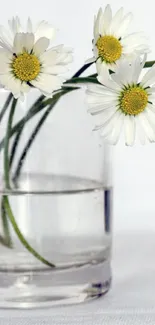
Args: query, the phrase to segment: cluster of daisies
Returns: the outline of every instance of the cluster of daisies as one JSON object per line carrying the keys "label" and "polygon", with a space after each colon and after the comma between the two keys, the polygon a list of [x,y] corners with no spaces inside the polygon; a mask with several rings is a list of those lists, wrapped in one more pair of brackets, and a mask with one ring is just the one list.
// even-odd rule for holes
{"label": "cluster of daisies", "polygon": [[94,35],[93,48],[94,56],[88,62],[96,62],[98,76],[97,77],[99,84],[95,85],[88,85],[87,90],[87,102],[89,106],[89,112],[98,119],[98,123],[95,128],[100,131],[105,140],[111,144],[116,144],[119,140],[122,129],[124,129],[125,141],[126,145],[133,146],[137,135],[143,145],[146,141],[155,142],[155,65],[146,72],[145,76],[140,77],[141,73],[146,61],[146,57],[149,50],[145,37],[142,33],[136,33],[128,34],[127,30],[132,19],[132,14],[129,13],[124,16],[122,7],[113,18],[110,6],[109,5],[105,8],[104,12],[100,9],[94,23]]}
{"label": "cluster of daisies", "polygon": [[[155,66],[149,69],[143,77],[140,77],[141,73],[146,61],[146,57],[149,50],[146,39],[142,33],[128,33],[128,28],[132,20],[132,13],[124,14],[122,7],[113,17],[110,5],[107,5],[104,11],[100,9],[94,23],[93,50],[93,57],[88,62],[95,62],[96,66],[97,76],[98,83],[87,84],[86,97],[89,108],[88,111],[99,120],[95,128],[96,130],[100,130],[101,135],[111,144],[116,144],[119,140],[122,129],[124,129],[125,139],[126,145],[133,146],[137,133],[142,144],[147,140],[151,142],[155,142]],[[40,22],[35,28],[30,19],[28,19],[26,29],[23,28],[18,17],[9,20],[9,28],[0,27],[0,85],[6,89],[10,90],[15,98],[21,98],[33,87],[39,89],[45,96],[52,97],[54,91],[60,90],[64,82],[63,74],[68,70],[68,64],[72,62],[72,50],[61,45],[54,47],[49,46],[55,35],[55,29],[45,21]]]}

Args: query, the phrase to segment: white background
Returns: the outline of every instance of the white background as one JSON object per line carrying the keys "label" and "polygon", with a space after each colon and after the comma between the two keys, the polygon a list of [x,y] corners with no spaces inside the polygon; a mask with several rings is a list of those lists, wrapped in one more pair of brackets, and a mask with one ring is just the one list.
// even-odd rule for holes
{"label": "white background", "polygon": [[[147,147],[142,147],[126,148],[121,142],[115,149],[114,158],[114,185],[115,189],[114,194],[114,221],[115,229],[120,229],[127,228],[132,230],[148,228],[155,232],[155,144],[148,145]],[[93,24],[93,18],[95,14],[100,6],[104,7],[106,3],[100,0],[46,0],[41,1],[35,0],[5,0],[1,6],[1,23],[5,25],[9,17],[18,14],[24,22],[29,15],[36,21],[44,19],[50,22],[59,29],[58,34],[57,43],[63,43],[74,48],[74,62],[71,68],[71,74],[84,64],[84,60],[92,56],[91,48]],[[125,8],[125,11],[133,11],[135,19],[132,27],[132,31],[139,31],[144,30],[149,39],[152,51],[148,59],[155,59],[155,13],[153,0],[144,1],[126,0],[118,1],[112,0],[110,3],[114,12],[122,6]]]}
{"label": "white background", "polygon": [[[114,246],[117,252],[117,263],[114,264],[115,268],[115,283],[112,291],[106,297],[107,300],[98,300],[96,304],[87,306],[83,305],[82,309],[76,307],[68,311],[58,309],[54,312],[50,310],[36,311],[29,313],[11,311],[2,311],[0,315],[0,324],[21,324],[25,325],[31,323],[39,325],[48,324],[71,324],[138,324],[147,324],[151,325],[155,324],[154,293],[154,238],[149,231],[147,236],[125,236],[125,240],[119,236]],[[155,144],[145,147],[126,148],[121,142],[114,150],[114,219],[115,231],[126,229],[133,231],[139,230],[144,231],[150,230],[155,233]],[[107,4],[102,0],[44,0],[39,2],[39,0],[6,0],[1,3],[1,23],[6,23],[7,19],[13,15],[17,14],[25,21],[28,15],[37,20],[42,19],[46,19],[52,23],[60,29],[58,36],[58,43],[62,42],[66,45],[75,48],[74,58],[75,58],[71,73],[78,69],[83,64],[84,60],[91,56],[91,46],[93,22],[94,15],[100,6],[104,6]],[[125,7],[126,11],[132,11],[136,17],[131,30],[144,30],[149,37],[152,50],[151,59],[155,58],[155,13],[153,0],[142,1],[128,0],[113,0],[110,2],[115,12],[121,6]]]}

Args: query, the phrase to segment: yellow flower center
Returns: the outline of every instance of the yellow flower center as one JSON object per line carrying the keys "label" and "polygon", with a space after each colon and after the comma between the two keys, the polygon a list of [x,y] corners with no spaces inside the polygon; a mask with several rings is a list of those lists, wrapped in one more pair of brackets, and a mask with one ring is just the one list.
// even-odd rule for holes
{"label": "yellow flower center", "polygon": [[40,71],[41,67],[40,63],[37,57],[33,54],[29,54],[25,52],[15,58],[12,63],[12,69],[14,74],[16,78],[20,79],[21,81],[25,81],[27,82],[35,79],[38,75]]}
{"label": "yellow flower center", "polygon": [[122,94],[120,98],[120,107],[123,112],[128,115],[137,115],[145,110],[146,107],[148,102],[148,95],[146,90],[138,86],[134,86],[127,89],[123,90]]}
{"label": "yellow flower center", "polygon": [[113,36],[110,36],[106,35],[101,37],[97,40],[97,41],[96,45],[98,50],[98,53],[100,58],[108,63],[114,63],[121,57],[122,53],[122,46],[119,40]]}

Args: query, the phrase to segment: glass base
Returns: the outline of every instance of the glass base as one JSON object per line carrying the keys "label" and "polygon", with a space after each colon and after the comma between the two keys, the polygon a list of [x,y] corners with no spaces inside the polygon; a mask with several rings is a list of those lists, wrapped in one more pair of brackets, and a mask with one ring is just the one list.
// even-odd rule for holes
{"label": "glass base", "polygon": [[77,267],[69,267],[62,269],[38,270],[30,272],[0,272],[0,308],[14,308],[19,309],[40,308],[65,305],[76,304],[81,303],[96,298],[98,298],[105,294],[109,290],[111,283],[111,273],[110,262],[106,260],[98,264],[92,265],[88,264]]}

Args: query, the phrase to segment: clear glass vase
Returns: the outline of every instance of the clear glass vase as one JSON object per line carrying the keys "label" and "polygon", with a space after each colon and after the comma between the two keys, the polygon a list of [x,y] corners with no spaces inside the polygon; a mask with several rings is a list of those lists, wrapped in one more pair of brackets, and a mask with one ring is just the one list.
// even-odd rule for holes
{"label": "clear glass vase", "polygon": [[[53,107],[49,99],[49,105],[44,105],[45,99],[39,95],[37,91],[32,91],[26,98],[24,102],[13,100],[7,91],[1,90],[0,95],[1,128],[0,137],[0,169],[1,173],[0,188],[1,197],[0,212],[0,307],[25,308],[53,306],[54,305],[78,303],[103,295],[109,290],[111,282],[111,269],[110,265],[111,255],[112,190],[111,177],[111,148],[104,144],[98,132],[93,131],[94,121],[86,110],[84,90],[76,90],[64,95],[55,102]],[[37,102],[33,105],[37,98],[41,98]],[[11,117],[11,110],[14,104],[13,112]]]}

